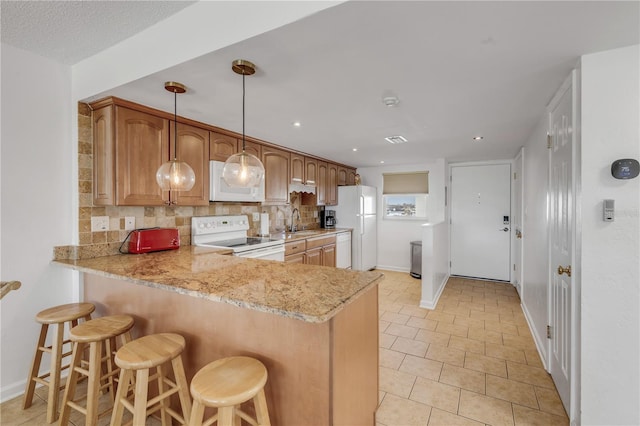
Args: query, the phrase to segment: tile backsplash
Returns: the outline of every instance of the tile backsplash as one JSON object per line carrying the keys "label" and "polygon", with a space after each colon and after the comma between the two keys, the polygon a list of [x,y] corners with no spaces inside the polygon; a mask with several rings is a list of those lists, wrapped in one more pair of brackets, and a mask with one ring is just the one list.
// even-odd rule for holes
{"label": "tile backsplash", "polygon": [[[257,235],[261,223],[253,221],[252,213],[269,212],[271,232],[283,231],[290,223],[291,213],[294,208],[298,208],[300,212],[299,226],[310,229],[319,227],[319,218],[321,207],[300,205],[301,198],[295,192],[291,196],[291,204],[278,206],[263,206],[258,203],[233,203],[213,202],[206,206],[170,206],[148,207],[118,206],[93,206],[92,182],[93,178],[92,133],[91,109],[87,104],[78,103],[78,145],[79,235],[77,246],[60,246],[54,248],[54,259],[82,259],[116,254],[129,232],[125,230],[125,217],[135,217],[135,228],[164,227],[175,227],[179,229],[181,245],[191,245],[191,217],[196,216],[219,215],[235,215],[246,214],[250,224],[249,235]],[[95,216],[109,216],[109,231],[91,232],[91,219]]]}

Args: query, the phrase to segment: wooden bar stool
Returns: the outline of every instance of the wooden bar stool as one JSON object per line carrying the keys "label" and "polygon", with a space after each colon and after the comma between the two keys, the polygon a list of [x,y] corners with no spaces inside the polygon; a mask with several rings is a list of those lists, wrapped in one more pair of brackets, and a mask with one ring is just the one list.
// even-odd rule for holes
{"label": "wooden bar stool", "polygon": [[[72,408],[86,415],[85,425],[90,426],[96,425],[98,417],[98,406],[99,392],[108,388],[113,400],[115,390],[114,377],[120,372],[113,364],[113,357],[115,338],[119,336],[123,345],[131,341],[130,331],[134,323],[133,317],[126,315],[115,315],[95,319],[85,322],[71,329],[70,334],[70,339],[73,343],[73,350],[70,374],[67,380],[63,401],[62,412],[59,425],[63,426],[69,424],[70,410]],[[78,404],[83,398],[75,399],[76,385],[83,375],[88,377],[88,382],[85,408]],[[88,344],[89,350],[89,359],[87,369],[82,364],[82,356]],[[103,375],[103,364],[107,366]]]}
{"label": "wooden bar stool", "polygon": [[[92,303],[71,303],[50,308],[39,312],[35,318],[38,323],[42,324],[41,329],[29,375],[23,401],[23,409],[29,408],[33,400],[36,383],[48,386],[47,409],[47,422],[52,424],[58,417],[58,402],[60,387],[60,372],[69,366],[62,366],[62,359],[70,355],[71,351],[63,353],[63,345],[70,343],[70,340],[64,340],[64,329],[65,323],[69,323],[69,329],[78,325],[78,320],[83,318],[86,322],[91,319],[91,313],[96,309]],[[51,355],[50,372],[39,376],[43,352]],[[45,346],[49,325],[54,326],[54,333],[51,346]]]}
{"label": "wooden bar stool", "polygon": [[[125,407],[133,416],[133,426],[144,426],[147,417],[160,409],[162,426],[170,426],[172,417],[182,424],[186,425],[191,413],[191,403],[181,355],[185,347],[185,340],[181,335],[170,333],[161,333],[142,337],[127,344],[118,350],[115,357],[115,362],[120,368],[120,377],[116,399],[111,421],[111,426],[121,426]],[[169,396],[178,393],[182,410],[182,415],[171,408]],[[149,380],[157,379],[158,396],[148,399]],[[175,383],[167,377],[164,364],[170,361],[172,365]],[[133,401],[129,400],[128,393],[134,387]],[[157,368],[155,374],[150,377],[150,371],[153,367]]]}
{"label": "wooden bar stool", "polygon": [[[193,378],[190,389],[194,402],[191,418],[189,425],[194,426],[210,425],[217,421],[219,426],[225,426],[240,425],[241,418],[255,426],[270,425],[268,410],[264,390],[267,379],[267,371],[262,362],[253,358],[241,356],[220,359],[210,363],[199,370]],[[253,398],[256,415],[255,420],[239,408],[239,405]],[[204,407],[213,407],[218,408],[218,413],[203,423]]]}

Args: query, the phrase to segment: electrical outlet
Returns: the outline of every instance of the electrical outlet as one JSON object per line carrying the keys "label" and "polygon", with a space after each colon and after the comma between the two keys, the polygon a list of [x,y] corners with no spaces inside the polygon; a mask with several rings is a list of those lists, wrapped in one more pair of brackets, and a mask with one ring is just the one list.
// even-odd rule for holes
{"label": "electrical outlet", "polygon": [[135,217],[125,217],[124,228],[126,230],[134,230],[135,228]]}
{"label": "electrical outlet", "polygon": [[260,213],[258,212],[253,212],[252,214],[252,218],[253,222],[258,222],[260,219]]}
{"label": "electrical outlet", "polygon": [[91,232],[109,231],[109,216],[96,216],[91,218]]}

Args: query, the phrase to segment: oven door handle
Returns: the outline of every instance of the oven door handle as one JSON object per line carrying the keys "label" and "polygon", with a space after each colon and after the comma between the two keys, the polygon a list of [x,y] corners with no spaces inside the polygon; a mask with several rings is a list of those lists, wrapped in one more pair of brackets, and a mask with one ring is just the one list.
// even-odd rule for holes
{"label": "oven door handle", "polygon": [[281,245],[273,246],[260,249],[250,250],[242,252],[234,253],[235,256],[249,258],[259,258],[264,256],[273,254],[284,253],[285,249],[283,244]]}

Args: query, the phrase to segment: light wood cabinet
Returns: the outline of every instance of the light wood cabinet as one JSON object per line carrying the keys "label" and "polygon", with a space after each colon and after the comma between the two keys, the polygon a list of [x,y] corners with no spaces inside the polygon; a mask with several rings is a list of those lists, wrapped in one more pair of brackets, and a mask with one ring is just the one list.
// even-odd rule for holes
{"label": "light wood cabinet", "polygon": [[210,132],[210,154],[209,159],[219,161],[226,161],[228,157],[236,153],[237,151],[237,139],[233,137],[226,135],[214,132]]}
{"label": "light wood cabinet", "polygon": [[290,166],[290,180],[292,184],[305,184],[305,160],[304,156],[295,153],[291,153]]}
{"label": "light wood cabinet", "polygon": [[355,180],[356,181],[355,177],[356,175],[356,169],[347,169],[347,185],[354,185],[356,184]]}
{"label": "light wood cabinet", "polygon": [[93,110],[94,163],[94,205],[161,206],[173,201],[181,205],[209,205],[209,131],[182,124],[178,125],[178,159],[187,162],[194,170],[196,177],[196,184],[192,190],[184,193],[171,193],[161,191],[156,181],[156,172],[161,165],[173,157],[173,151],[170,152],[170,123],[168,119],[149,113],[110,103]]}
{"label": "light wood cabinet", "polygon": [[337,205],[338,201],[337,186],[338,188],[338,166],[332,163],[328,163],[327,186],[326,199],[325,205]]}
{"label": "light wood cabinet", "polygon": [[166,201],[161,190],[156,181],[156,173],[159,167],[169,158],[168,145],[168,120],[154,116],[150,114],[122,107],[116,105],[115,110],[116,143],[115,150],[116,154],[115,171],[113,175],[115,179],[116,195],[115,200],[117,205],[134,205],[141,206],[164,205]]}
{"label": "light wood cabinet", "polygon": [[347,169],[346,167],[338,166],[338,174],[337,183],[340,187],[341,186],[347,185]]}
{"label": "light wood cabinet", "polygon": [[[262,157],[262,145],[258,143],[247,141],[245,141],[245,152],[249,154],[253,155],[259,159],[263,158]],[[243,145],[241,137],[237,142],[237,153],[242,152],[242,147]]]}
{"label": "light wood cabinet", "polygon": [[329,245],[323,246],[322,251],[322,264],[325,266],[336,267],[336,244],[331,244]]}
{"label": "light wood cabinet", "polygon": [[298,253],[291,255],[285,256],[284,261],[286,263],[294,263],[305,264],[306,262],[306,254],[304,253]]}
{"label": "light wood cabinet", "polygon": [[[177,158],[181,161],[186,162],[194,171],[196,178],[194,186],[191,190],[177,193],[178,194],[170,194],[171,198],[177,205],[200,206],[209,204],[210,186],[209,172],[210,144],[210,131],[181,123],[178,123],[177,132]],[[170,128],[173,129],[174,122],[170,123]],[[171,135],[173,135],[173,130],[171,130]]]}
{"label": "light wood cabinet", "polygon": [[304,157],[305,173],[305,183],[308,185],[317,185],[318,164],[317,160],[309,157]]}
{"label": "light wood cabinet", "polygon": [[318,165],[317,170],[318,170],[316,188],[316,193],[317,205],[325,205],[326,201],[327,191],[327,185],[328,165],[326,162],[318,161],[317,164]]}
{"label": "light wood cabinet", "polygon": [[323,235],[304,239],[298,239],[285,243],[285,263],[302,263],[312,265],[336,267],[336,235]]}
{"label": "light wood cabinet", "polygon": [[322,264],[322,248],[314,248],[316,249],[311,249],[306,251],[305,256],[305,263],[311,265],[321,266]]}
{"label": "light wood cabinet", "polygon": [[289,201],[289,195],[288,190],[290,166],[290,152],[266,146],[262,146],[262,161],[265,168],[265,204],[287,204]]}

